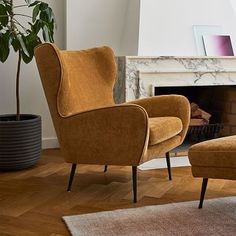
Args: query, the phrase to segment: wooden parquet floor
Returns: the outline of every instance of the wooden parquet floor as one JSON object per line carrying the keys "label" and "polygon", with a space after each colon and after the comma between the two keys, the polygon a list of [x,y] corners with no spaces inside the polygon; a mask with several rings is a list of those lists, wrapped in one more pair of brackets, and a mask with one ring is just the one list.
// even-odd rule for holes
{"label": "wooden parquet floor", "polygon": [[[147,171],[139,171],[138,176],[138,203],[132,204],[132,196],[131,167],[121,167],[109,166],[107,174],[103,174],[103,166],[94,166],[82,165],[78,167],[71,193],[66,192],[66,188],[70,169],[70,165],[64,162],[59,150],[46,150],[37,166],[31,169],[15,172],[0,172],[0,236],[30,236],[34,235],[45,236],[49,235],[52,236],[69,235],[69,234],[61,218],[64,215],[68,215],[79,214],[124,208],[128,208],[193,200],[198,200],[201,182],[201,179],[194,179],[191,174],[189,167],[177,168],[172,168],[173,178],[172,182],[167,179],[167,169]],[[209,183],[206,198],[216,198],[236,195],[236,181],[216,180],[210,180]]]}

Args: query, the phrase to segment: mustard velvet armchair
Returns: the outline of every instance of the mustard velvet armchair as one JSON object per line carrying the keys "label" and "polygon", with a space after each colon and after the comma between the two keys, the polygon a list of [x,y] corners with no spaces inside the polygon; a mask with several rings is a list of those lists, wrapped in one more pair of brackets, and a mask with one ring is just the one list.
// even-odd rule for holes
{"label": "mustard velvet armchair", "polygon": [[79,51],[62,51],[52,44],[45,43],[38,46],[35,50],[35,56],[41,79],[60,146],[65,161],[72,164],[70,176],[67,190],[70,191],[77,164],[96,164],[105,165],[105,172],[108,165],[132,166],[134,203],[137,201],[137,166],[162,154],[166,154],[169,176],[171,180],[171,171],[170,166],[169,151],[178,146],[183,142],[188,128],[190,116],[190,108],[188,100],[185,97],[177,95],[161,96],[138,100],[128,103],[116,105],[113,99],[113,88],[116,78],[117,69],[114,55],[112,50],[108,47],[102,47]]}

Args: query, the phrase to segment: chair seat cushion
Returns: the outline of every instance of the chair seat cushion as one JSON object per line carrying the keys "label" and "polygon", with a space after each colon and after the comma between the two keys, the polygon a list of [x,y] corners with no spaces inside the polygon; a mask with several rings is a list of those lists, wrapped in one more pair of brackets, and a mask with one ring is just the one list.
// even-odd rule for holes
{"label": "chair seat cushion", "polygon": [[201,167],[205,167],[226,168],[236,168],[236,135],[233,136],[225,137],[211,140],[202,142],[194,145],[189,149],[189,159],[192,166]]}
{"label": "chair seat cushion", "polygon": [[154,118],[149,118],[149,129],[150,133],[149,140],[149,145],[155,145],[171,138],[177,135],[182,131],[183,127],[182,120],[177,117],[156,117]]}

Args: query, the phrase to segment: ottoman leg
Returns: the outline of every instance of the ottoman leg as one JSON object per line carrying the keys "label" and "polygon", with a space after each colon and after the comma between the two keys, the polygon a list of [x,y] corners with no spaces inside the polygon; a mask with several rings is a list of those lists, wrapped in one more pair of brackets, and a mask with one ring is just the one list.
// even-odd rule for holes
{"label": "ottoman leg", "polygon": [[108,172],[107,171],[108,166],[106,164],[104,167],[104,173]]}
{"label": "ottoman leg", "polygon": [[132,166],[132,172],[133,186],[133,202],[136,203],[137,201],[137,166]]}
{"label": "ottoman leg", "polygon": [[169,180],[172,180],[171,168],[170,159],[170,154],[168,151],[166,154],[166,160],[168,171]]}
{"label": "ottoman leg", "polygon": [[203,178],[202,185],[201,193],[199,207],[197,208],[201,209],[203,204],[205,194],[207,186],[208,180],[208,178]]}

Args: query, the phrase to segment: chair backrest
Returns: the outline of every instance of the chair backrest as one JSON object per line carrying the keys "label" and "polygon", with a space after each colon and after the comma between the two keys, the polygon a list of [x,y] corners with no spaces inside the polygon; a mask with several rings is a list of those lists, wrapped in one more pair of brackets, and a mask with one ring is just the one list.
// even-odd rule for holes
{"label": "chair backrest", "polygon": [[52,44],[46,43],[38,46],[35,50],[35,55],[42,82],[52,117],[54,121],[57,116],[62,117],[66,117],[84,111],[112,105],[114,105],[113,94],[113,88],[116,77],[116,64],[113,52],[109,47],[102,47],[79,51],[62,51]]}

